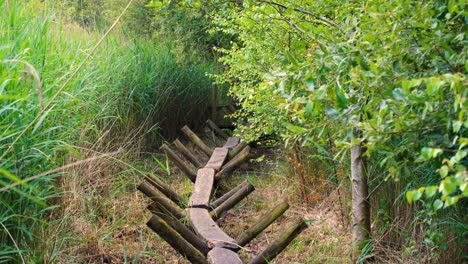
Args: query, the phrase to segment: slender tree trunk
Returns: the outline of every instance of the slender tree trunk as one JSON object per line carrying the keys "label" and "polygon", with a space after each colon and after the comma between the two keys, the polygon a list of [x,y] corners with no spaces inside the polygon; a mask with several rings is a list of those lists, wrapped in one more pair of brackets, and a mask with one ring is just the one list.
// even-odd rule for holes
{"label": "slender tree trunk", "polygon": [[[368,199],[368,193],[367,176],[364,169],[363,152],[362,144],[351,147],[351,165],[352,187],[352,225],[351,227],[353,242],[356,247],[353,258],[357,257],[364,241],[368,240],[370,237],[370,205]],[[359,138],[361,135],[360,131],[355,130],[355,135]]]}

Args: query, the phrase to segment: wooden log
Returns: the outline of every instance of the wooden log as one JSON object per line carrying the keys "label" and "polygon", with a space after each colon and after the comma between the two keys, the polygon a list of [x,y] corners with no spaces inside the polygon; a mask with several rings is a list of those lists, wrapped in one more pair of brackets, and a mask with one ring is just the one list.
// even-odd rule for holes
{"label": "wooden log", "polygon": [[210,213],[214,220],[215,220],[219,219],[222,215],[223,214],[232,208],[256,189],[254,187],[252,184],[248,183],[247,185],[242,186],[239,190],[220,205],[213,210]]}
{"label": "wooden log", "polygon": [[182,153],[184,157],[192,163],[195,167],[199,168],[203,166],[203,163],[200,161],[198,159],[186,146],[177,139],[173,142],[174,144],[180,153]]}
{"label": "wooden log", "polygon": [[228,158],[231,159],[241,152],[247,145],[248,147],[248,145],[245,141],[241,141],[234,149],[230,150]]}
{"label": "wooden log", "polygon": [[227,140],[227,141],[223,147],[226,148],[230,149],[234,149],[239,143],[240,139],[239,137],[229,137]]}
{"label": "wooden log", "polygon": [[230,104],[226,107],[228,107],[230,111],[234,113],[234,112],[238,110],[231,104]]}
{"label": "wooden log", "polygon": [[216,247],[209,252],[207,257],[208,263],[213,264],[240,264],[244,263],[242,261],[237,254],[229,249],[222,248],[218,247]]}
{"label": "wooden log", "polygon": [[243,182],[220,197],[211,203],[210,206],[211,209],[214,209],[224,202],[239,190],[244,186],[249,184],[248,180],[244,180]]}
{"label": "wooden log", "polygon": [[174,215],[177,219],[180,219],[186,217],[184,211],[177,207],[172,205],[170,201],[164,198],[157,190],[153,189],[151,185],[145,182],[143,182],[136,188],[139,190],[147,196],[153,201],[164,207],[167,211]]}
{"label": "wooden log", "polygon": [[220,136],[226,140],[227,140],[229,136],[215,124],[212,120],[208,119],[206,122],[210,129],[211,129]]}
{"label": "wooden log", "polygon": [[243,163],[249,157],[250,147],[246,146],[240,153],[223,166],[221,170],[215,175],[215,180],[219,180],[222,176],[232,171]]}
{"label": "wooden log", "polygon": [[193,182],[195,182],[196,178],[196,175],[194,171],[174,152],[165,144],[164,143],[161,147],[168,155],[170,158],[185,175]]}
{"label": "wooden log", "polygon": [[265,264],[270,263],[270,261],[274,259],[279,253],[287,247],[289,243],[307,227],[307,225],[302,218],[296,218],[290,226],[286,228],[284,232],[264,250],[252,260],[251,260],[250,264]]}
{"label": "wooden log", "polygon": [[237,250],[238,248],[235,240],[224,233],[214,220],[212,218],[206,209],[202,208],[189,208],[189,216],[193,227],[196,233],[202,237],[207,241],[209,247],[219,247],[228,248],[232,250]]}
{"label": "wooden log", "polygon": [[178,220],[171,214],[165,211],[165,209],[153,202],[149,207],[150,211],[161,218],[183,237],[185,240],[191,244],[202,253],[206,256],[210,249],[205,241],[199,238],[193,231],[188,228]]}
{"label": "wooden log", "polygon": [[197,179],[195,183],[194,188],[189,201],[189,206],[191,207],[208,208],[212,192],[212,188],[214,183],[214,175],[215,171],[211,168],[205,168],[198,170]]}
{"label": "wooden log", "polygon": [[205,166],[205,168],[211,168],[215,170],[215,171],[219,171],[226,160],[228,155],[228,149],[226,148],[215,148],[215,149],[211,157]]}
{"label": "wooden log", "polygon": [[160,180],[155,176],[153,175],[149,174],[145,175],[145,180],[162,193],[168,198],[182,208],[185,208],[186,204],[184,199],[180,196],[169,186]]}
{"label": "wooden log", "polygon": [[204,143],[188,126],[184,126],[181,130],[186,134],[189,139],[197,146],[209,157],[210,157],[213,151],[213,150]]}
{"label": "wooden log", "polygon": [[149,221],[148,220],[147,226],[150,228],[160,236],[167,242],[176,250],[185,257],[192,263],[200,264],[204,264],[208,263],[203,254],[198,250],[194,246],[188,242],[177,232],[172,228],[162,219],[158,215],[153,215]]}
{"label": "wooden log", "polygon": [[256,223],[248,229],[240,234],[236,239],[238,245],[242,247],[246,245],[259,234],[278,218],[289,208],[289,204],[287,202],[283,201],[258,219]]}

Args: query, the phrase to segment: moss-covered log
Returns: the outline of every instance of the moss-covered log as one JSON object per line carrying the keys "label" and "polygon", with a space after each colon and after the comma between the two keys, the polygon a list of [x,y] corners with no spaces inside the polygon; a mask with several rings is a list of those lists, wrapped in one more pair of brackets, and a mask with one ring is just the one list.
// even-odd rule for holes
{"label": "moss-covered log", "polygon": [[155,176],[153,175],[149,175],[149,174],[145,176],[145,180],[162,193],[168,198],[179,206],[179,207],[184,208],[185,206],[185,200],[174,191],[171,187],[160,180]]}
{"label": "moss-covered log", "polygon": [[164,143],[161,147],[162,151],[163,150],[167,153],[169,157],[186,176],[193,182],[195,182],[196,178],[196,173],[191,169],[189,165],[185,162],[171,149],[165,144]]}
{"label": "moss-covered log", "polygon": [[291,241],[305,229],[307,225],[302,218],[296,218],[290,226],[274,241],[264,250],[251,261],[250,264],[265,264],[269,263],[283,250],[288,246]]}
{"label": "moss-covered log", "polygon": [[248,180],[244,180],[243,182],[220,197],[211,203],[210,202],[210,206],[211,210],[214,209],[220,205],[224,202],[234,194],[238,191],[244,186],[249,184]]}
{"label": "moss-covered log", "polygon": [[211,211],[211,215],[214,220],[219,219],[222,215],[233,207],[255,190],[254,186],[252,184],[248,183],[240,188],[237,192],[230,197],[220,205],[218,207]]}
{"label": "moss-covered log", "polygon": [[212,155],[213,150],[202,141],[188,126],[185,126],[181,129],[184,134],[198,147],[209,157]]}
{"label": "moss-covered log", "polygon": [[279,217],[289,208],[289,204],[284,201],[278,205],[273,208],[264,215],[260,217],[254,225],[245,231],[240,234],[236,239],[238,245],[242,247],[246,245],[259,234],[265,229]]}
{"label": "moss-covered log", "polygon": [[200,160],[199,161],[195,154],[182,143],[177,139],[173,142],[178,151],[183,154],[184,157],[192,163],[195,167],[200,168],[204,165],[203,164]]}
{"label": "moss-covered log", "polygon": [[227,134],[216,125],[212,120],[208,119],[206,122],[210,129],[214,131],[217,134],[226,140],[228,139],[229,135]]}
{"label": "moss-covered log", "polygon": [[242,164],[245,161],[249,158],[250,147],[246,146],[242,151],[227,163],[223,166],[221,170],[215,175],[215,179],[218,180],[224,175],[232,171]]}
{"label": "moss-covered log", "polygon": [[191,244],[187,241],[176,231],[172,228],[162,219],[158,215],[153,215],[151,219],[148,221],[147,226],[150,228],[160,236],[167,242],[176,250],[185,257],[192,263],[199,264],[204,264],[208,263],[204,255]]}
{"label": "moss-covered log", "polygon": [[147,196],[153,201],[162,206],[169,212],[173,215],[178,219],[180,219],[186,217],[186,215],[184,211],[177,207],[173,205],[172,205],[171,201],[170,201],[165,198],[156,190],[149,184],[145,182],[143,182],[136,188],[139,190]]}

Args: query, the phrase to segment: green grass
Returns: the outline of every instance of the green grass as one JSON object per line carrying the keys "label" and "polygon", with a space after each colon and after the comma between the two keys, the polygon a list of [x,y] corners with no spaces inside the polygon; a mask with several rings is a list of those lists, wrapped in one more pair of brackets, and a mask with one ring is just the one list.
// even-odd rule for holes
{"label": "green grass", "polygon": [[[0,93],[0,226],[0,262],[36,262],[53,261],[62,243],[61,238],[64,224],[58,216],[62,208],[61,199],[65,195],[61,187],[70,175],[57,171],[47,174],[43,173],[85,158],[97,158],[100,154],[120,150],[117,159],[130,160],[155,147],[163,136],[172,137],[184,123],[194,127],[206,118],[206,109],[212,83],[204,74],[215,69],[212,64],[177,64],[168,44],[162,45],[156,40],[137,38],[130,39],[117,30],[108,36],[82,68],[78,68],[102,35],[85,31],[75,25],[63,24],[54,15],[53,9],[38,1],[10,1],[0,0]],[[27,182],[22,181],[42,173],[45,175]],[[130,180],[123,177],[121,188],[127,189],[125,182]],[[121,164],[117,168],[125,167],[128,172],[135,169]],[[52,235],[50,226],[57,228]]]}

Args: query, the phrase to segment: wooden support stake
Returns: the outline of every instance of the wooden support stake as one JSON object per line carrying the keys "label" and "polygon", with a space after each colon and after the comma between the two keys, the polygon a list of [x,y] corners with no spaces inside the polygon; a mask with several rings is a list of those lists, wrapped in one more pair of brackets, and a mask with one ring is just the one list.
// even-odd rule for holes
{"label": "wooden support stake", "polygon": [[171,214],[165,211],[165,209],[155,203],[154,203],[149,206],[150,211],[164,220],[168,224],[176,231],[186,240],[190,243],[202,253],[206,256],[209,250],[207,243],[198,237],[193,231],[188,228],[178,220]]}
{"label": "wooden support stake", "polygon": [[191,244],[184,239],[181,235],[172,228],[162,219],[158,215],[153,215],[151,219],[148,221],[147,226],[150,228],[160,236],[167,242],[176,250],[185,257],[192,263],[200,264],[204,264],[208,263],[204,255]]}
{"label": "wooden support stake", "polygon": [[234,113],[234,112],[238,110],[231,104],[230,104],[226,107],[228,107],[230,111]]}
{"label": "wooden support stake", "polygon": [[264,250],[251,261],[250,264],[265,264],[270,263],[270,261],[274,259],[279,253],[287,247],[289,243],[307,227],[307,225],[302,218],[296,218],[293,222],[278,238],[278,239],[274,241]]}
{"label": "wooden support stake", "polygon": [[185,202],[184,199],[180,196],[169,186],[157,178],[156,176],[147,174],[149,175],[145,175],[145,180],[171,200],[182,208],[186,207],[185,206]]}
{"label": "wooden support stake", "polygon": [[236,239],[238,245],[242,247],[246,245],[259,234],[278,218],[289,208],[289,204],[287,202],[283,201],[264,215],[260,217],[258,221],[251,227],[239,235]]}
{"label": "wooden support stake", "polygon": [[161,147],[169,156],[170,158],[181,170],[192,182],[195,182],[196,178],[196,175],[194,171],[174,152],[165,144],[164,143]]}
{"label": "wooden support stake", "polygon": [[249,184],[248,180],[244,180],[243,182],[220,197],[211,203],[210,206],[211,209],[214,209],[224,202],[234,194],[238,191],[244,186]]}
{"label": "wooden support stake", "polygon": [[198,160],[196,156],[184,145],[177,139],[173,142],[176,147],[180,153],[182,153],[195,167],[199,168],[203,166],[202,162]]}
{"label": "wooden support stake", "polygon": [[185,133],[190,140],[196,145],[209,157],[212,155],[213,150],[204,143],[188,126],[184,126],[181,130]]}
{"label": "wooden support stake", "polygon": [[252,184],[248,183],[247,185],[243,186],[234,194],[230,197],[224,202],[216,208],[212,210],[210,214],[214,220],[215,220],[219,219],[222,215],[233,207],[255,190],[254,186]]}
{"label": "wooden support stake", "polygon": [[172,205],[168,200],[161,196],[161,195],[157,190],[153,189],[151,185],[145,182],[143,182],[136,188],[139,190],[147,196],[153,201],[157,203],[164,208],[178,219],[180,219],[186,217],[184,211],[177,207]]}
{"label": "wooden support stake", "polygon": [[216,133],[226,140],[227,140],[229,136],[215,124],[212,120],[208,119],[206,122],[209,127]]}
{"label": "wooden support stake", "polygon": [[232,171],[243,163],[249,157],[250,147],[246,146],[240,153],[223,166],[223,167],[215,176],[215,180],[219,180],[222,176]]}
{"label": "wooden support stake", "polygon": [[248,146],[248,145],[245,141],[241,141],[236,147],[229,152],[229,154],[228,158],[231,159],[241,152],[244,148]]}

